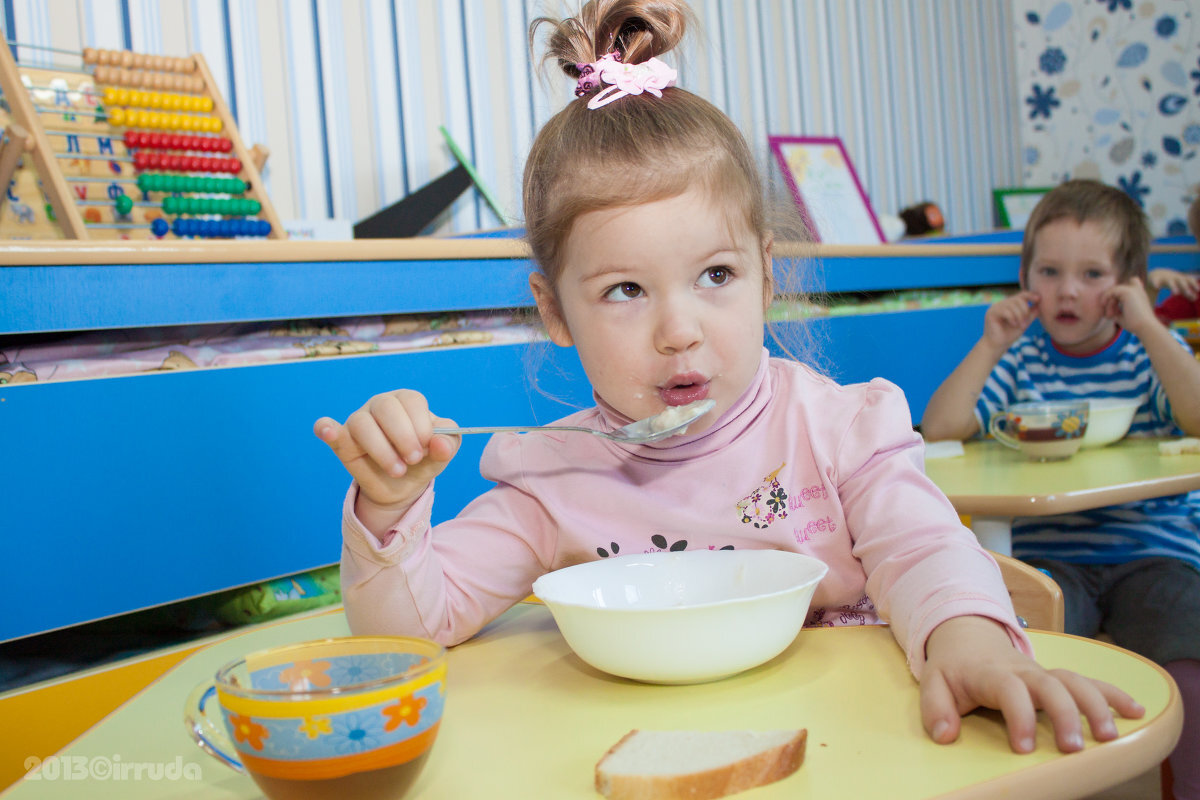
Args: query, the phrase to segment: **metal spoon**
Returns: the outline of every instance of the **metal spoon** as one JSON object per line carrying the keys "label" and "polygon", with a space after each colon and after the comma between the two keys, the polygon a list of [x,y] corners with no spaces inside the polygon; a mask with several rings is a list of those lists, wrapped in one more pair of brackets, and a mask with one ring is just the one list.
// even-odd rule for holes
{"label": "metal spoon", "polygon": [[684,433],[687,427],[714,407],[716,402],[710,398],[681,406],[669,407],[658,414],[642,419],[610,432],[601,431],[590,428],[571,426],[500,426],[445,428],[433,428],[434,433],[451,435],[508,432],[549,431],[574,431],[588,433],[622,443],[639,444],[654,442],[675,435]]}

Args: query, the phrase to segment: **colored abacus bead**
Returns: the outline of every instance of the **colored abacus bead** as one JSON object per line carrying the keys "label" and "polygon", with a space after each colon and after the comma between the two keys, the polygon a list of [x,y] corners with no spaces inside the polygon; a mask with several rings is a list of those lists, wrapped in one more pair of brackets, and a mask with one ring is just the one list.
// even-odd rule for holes
{"label": "colored abacus bead", "polygon": [[169,225],[166,220],[160,217],[155,219],[151,222],[151,232],[156,236],[161,238],[169,232]]}
{"label": "colored abacus bead", "polygon": [[120,194],[115,199],[115,206],[118,213],[123,216],[129,214],[133,207],[133,200],[128,195]]}

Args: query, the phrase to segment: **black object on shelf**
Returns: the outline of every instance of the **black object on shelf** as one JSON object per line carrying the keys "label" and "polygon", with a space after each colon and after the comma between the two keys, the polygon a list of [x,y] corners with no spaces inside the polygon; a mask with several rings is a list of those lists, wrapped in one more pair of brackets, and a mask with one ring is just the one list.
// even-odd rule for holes
{"label": "black object on shelf", "polygon": [[472,183],[472,176],[462,163],[399,201],[356,223],[353,228],[354,239],[385,238],[399,238],[417,236],[424,230],[458,198]]}

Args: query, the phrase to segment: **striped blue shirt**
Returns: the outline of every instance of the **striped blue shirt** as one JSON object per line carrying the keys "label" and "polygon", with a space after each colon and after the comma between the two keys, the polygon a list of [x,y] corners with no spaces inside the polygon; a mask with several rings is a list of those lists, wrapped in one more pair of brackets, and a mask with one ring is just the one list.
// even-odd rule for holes
{"label": "striped blue shirt", "polygon": [[[1104,350],[1085,356],[1073,356],[1059,351],[1037,322],[1010,348],[990,374],[975,408],[983,431],[992,414],[1016,402],[1063,399],[1117,397],[1141,401],[1129,431],[1132,436],[1176,436],[1182,433],[1173,421],[1165,391],[1140,340],[1123,330]],[[1200,570],[1200,493],[1194,492],[1059,516],[1017,518],[1013,525],[1013,554],[1020,558],[1049,558],[1067,562],[1109,564],[1157,556],[1178,557]],[[1190,352],[1188,344],[1173,332],[1178,344]]]}

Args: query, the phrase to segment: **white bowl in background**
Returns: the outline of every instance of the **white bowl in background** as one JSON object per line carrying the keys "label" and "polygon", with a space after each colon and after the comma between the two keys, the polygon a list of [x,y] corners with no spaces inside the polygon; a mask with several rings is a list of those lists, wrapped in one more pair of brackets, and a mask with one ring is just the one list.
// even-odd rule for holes
{"label": "white bowl in background", "polygon": [[1082,448],[1101,447],[1116,442],[1125,436],[1129,429],[1139,404],[1138,400],[1118,398],[1096,398],[1088,400],[1089,410],[1087,427],[1082,440]]}
{"label": "white bowl in background", "polygon": [[626,555],[576,565],[545,574],[533,583],[533,593],[549,607],[567,643],[582,660],[604,672],[645,682],[670,684],[699,683],[729,676],[769,661],[788,647],[803,626],[815,589],[829,568],[820,560],[796,553],[774,550],[698,550]]}

